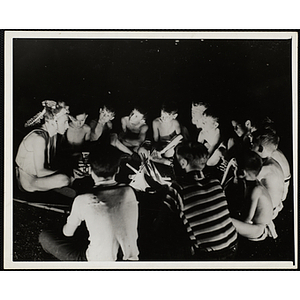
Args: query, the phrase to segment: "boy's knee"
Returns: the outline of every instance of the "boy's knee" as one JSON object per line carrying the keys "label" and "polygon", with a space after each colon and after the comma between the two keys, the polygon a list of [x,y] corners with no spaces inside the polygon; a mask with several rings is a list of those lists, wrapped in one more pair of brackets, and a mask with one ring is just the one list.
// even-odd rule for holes
{"label": "boy's knee", "polygon": [[57,176],[57,180],[60,184],[61,187],[66,186],[68,186],[71,182],[70,178],[66,175],[62,174],[58,174]]}
{"label": "boy's knee", "polygon": [[40,244],[41,244],[44,250],[47,248],[47,244],[48,244],[50,239],[50,235],[48,231],[46,230],[42,230],[40,234],[39,235],[39,239],[38,239]]}

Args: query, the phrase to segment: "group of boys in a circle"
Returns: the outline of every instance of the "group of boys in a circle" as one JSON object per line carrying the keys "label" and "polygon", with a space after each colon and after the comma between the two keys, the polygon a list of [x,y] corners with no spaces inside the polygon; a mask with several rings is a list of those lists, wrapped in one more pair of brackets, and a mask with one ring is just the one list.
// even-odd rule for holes
{"label": "group of boys in a circle", "polygon": [[[63,235],[59,238],[51,231],[43,231],[40,236],[40,241],[44,249],[61,260],[115,261],[120,247],[123,254],[123,260],[139,260],[139,250],[137,245],[138,233],[138,202],[133,188],[126,182],[119,182],[116,177],[120,170],[121,160],[124,156],[138,164],[148,161],[175,169],[173,181],[166,185],[161,182],[155,182],[155,188],[162,186],[167,196],[174,201],[191,243],[190,260],[233,260],[237,252],[238,234],[253,241],[260,241],[269,237],[276,238],[277,234],[273,221],[283,207],[283,202],[287,197],[291,175],[288,161],[278,147],[279,137],[271,120],[267,118],[256,119],[255,115],[250,116],[233,111],[231,121],[233,135],[223,135],[220,117],[211,105],[203,102],[194,101],[191,105],[191,123],[195,125],[198,131],[197,136],[191,137],[186,127],[177,120],[178,110],[175,103],[164,103],[161,108],[161,115],[152,121],[152,136],[149,140],[146,111],[136,105],[129,115],[121,118],[121,131],[118,135],[112,129],[116,111],[108,105],[103,105],[99,110],[99,117],[86,124],[88,113],[77,106],[70,109],[65,103],[46,100],[42,102],[43,110],[28,121],[25,126],[40,125],[22,139],[16,158],[16,176],[20,189],[29,192],[55,190],[62,193],[64,189],[72,189],[77,177],[88,175],[94,184],[84,192],[76,193],[75,187],[71,212],[63,229]],[[54,169],[52,162],[60,153],[80,160],[83,152],[88,152],[88,163],[90,167],[88,174],[82,174],[76,167],[74,172],[60,172]],[[81,221],[85,221],[89,235],[88,242],[74,248],[73,241],[65,237],[73,236]],[[241,193],[236,195],[234,186],[242,186]],[[154,182],[147,177],[149,186]],[[180,169],[177,177],[175,165]]]}

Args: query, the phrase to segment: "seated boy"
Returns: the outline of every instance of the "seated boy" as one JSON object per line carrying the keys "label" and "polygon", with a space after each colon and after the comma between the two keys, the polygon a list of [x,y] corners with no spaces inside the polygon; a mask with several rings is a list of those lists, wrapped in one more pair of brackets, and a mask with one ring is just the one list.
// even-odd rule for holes
{"label": "seated boy", "polygon": [[279,138],[275,132],[275,131],[269,128],[259,129],[253,133],[253,151],[259,154],[263,161],[263,165],[261,170],[257,177],[261,182],[267,189],[271,197],[273,205],[273,220],[283,208],[282,202],[284,195],[284,176],[283,171],[279,163],[274,159],[272,157],[273,152],[277,149]]}
{"label": "seated boy", "polygon": [[269,235],[276,239],[277,236],[274,225],[272,221],[273,213],[273,207],[270,195],[265,187],[258,181],[257,177],[261,170],[263,162],[259,155],[249,150],[242,155],[237,161],[238,165],[234,166],[239,169],[240,178],[243,178],[245,189],[244,194],[242,215],[243,221],[238,220],[233,218],[232,221],[238,233],[246,238],[257,241],[266,239],[265,238]]}
{"label": "seated boy", "polygon": [[[120,151],[110,145],[105,147],[101,146],[90,154],[91,173],[95,184],[93,188],[90,192],[76,197],[73,204],[71,212],[63,229],[64,236],[59,236],[52,231],[42,231],[39,238],[41,244],[45,251],[51,254],[60,260],[64,260],[113,261],[117,260],[118,251],[120,246],[123,253],[123,260],[138,260],[137,236],[138,204],[133,190],[129,186],[122,184],[118,184],[115,180],[115,176],[119,169]],[[89,244],[84,240],[76,240],[76,235],[75,231],[84,220],[89,234]],[[75,233],[75,237],[70,239]]]}
{"label": "seated boy", "polygon": [[209,106],[208,104],[201,101],[193,101],[192,104],[191,110],[192,124],[196,125],[197,128],[201,129],[202,123],[203,114],[204,112]]}
{"label": "seated boy", "polygon": [[68,115],[71,121],[69,124],[69,127],[66,132],[66,138],[68,143],[72,148],[77,149],[80,151],[84,144],[90,140],[91,133],[91,129],[85,122],[88,116],[88,115],[84,109],[80,107],[74,107],[74,109],[70,111],[72,115]]}
{"label": "seated boy", "polygon": [[284,177],[284,190],[282,198],[282,200],[283,202],[286,198],[288,193],[290,181],[291,179],[291,175],[289,163],[287,159],[281,150],[277,148],[272,154],[271,156],[274,160],[278,162],[281,167],[283,171]]}
{"label": "seated boy", "polygon": [[117,145],[115,146],[122,151],[129,154],[137,153],[141,145],[145,141],[147,130],[148,132],[148,126],[145,119],[146,117],[146,112],[141,108],[135,107],[132,111],[129,116],[125,116],[121,119],[122,131],[119,135],[118,139],[121,143],[123,147],[121,148]]}
{"label": "seated boy", "polygon": [[90,122],[91,132],[91,136],[90,140],[93,142],[97,142],[96,141],[100,142],[100,137],[102,142],[105,140],[109,141],[110,139],[110,132],[112,128],[112,122],[111,122],[115,117],[115,112],[113,108],[107,105],[102,105],[104,106],[99,109],[99,115],[98,119],[94,119]]}
{"label": "seated boy", "polygon": [[163,156],[162,158],[159,151],[163,149],[177,136],[181,133],[181,128],[179,123],[176,119],[178,115],[177,111],[178,111],[177,107],[172,103],[168,104],[163,104],[161,112],[161,116],[155,119],[152,124],[153,128],[153,137],[155,144],[155,149],[152,153],[152,157],[158,159],[170,158],[174,156],[174,148],[177,144],[175,143],[172,148],[164,152]]}
{"label": "seated boy", "polygon": [[198,138],[198,142],[199,142],[205,145],[208,150],[210,157],[218,146],[219,145],[221,136],[220,135],[219,123],[219,119],[217,115],[215,114],[211,108],[209,108],[204,111],[202,121],[202,125],[198,125],[202,127],[201,133],[200,131]]}
{"label": "seated boy", "polygon": [[182,200],[181,208],[182,210],[182,217],[185,224],[195,252],[194,260],[226,260],[233,259],[237,250],[237,233],[233,225],[230,217],[226,197],[218,179],[204,178],[203,170],[209,155],[206,147],[202,143],[195,142],[193,143],[183,143],[178,145],[176,149],[176,157],[181,167],[187,173],[174,186],[181,196]]}
{"label": "seated boy", "polygon": [[274,127],[274,123],[270,118],[266,117],[263,121],[262,128],[271,130],[273,132],[272,134],[276,136],[276,139],[274,139],[276,148],[272,153],[271,156],[274,160],[278,162],[281,167],[283,171],[284,177],[284,191],[282,199],[283,202],[286,198],[288,193],[291,176],[290,167],[289,163],[287,159],[283,153],[278,147],[280,139],[276,132],[276,130]]}

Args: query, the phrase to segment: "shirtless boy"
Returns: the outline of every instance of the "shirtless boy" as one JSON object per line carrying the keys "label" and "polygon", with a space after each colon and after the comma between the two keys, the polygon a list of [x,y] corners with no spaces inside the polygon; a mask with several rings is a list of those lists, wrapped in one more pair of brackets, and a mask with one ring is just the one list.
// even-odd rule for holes
{"label": "shirtless boy", "polygon": [[85,142],[89,142],[91,134],[91,129],[85,122],[88,116],[88,114],[82,109],[76,108],[73,110],[71,110],[72,115],[68,115],[71,121],[69,124],[69,128],[66,132],[66,137],[68,142],[73,148],[77,149],[81,149]]}
{"label": "shirtless boy", "polygon": [[90,139],[92,142],[100,140],[101,135],[103,139],[107,132],[109,132],[112,128],[112,123],[111,121],[115,118],[115,114],[114,109],[106,105],[105,105],[99,109],[99,115],[98,120],[96,119],[92,120],[90,124],[91,130],[91,137]]}
{"label": "shirtless boy", "polygon": [[16,174],[18,182],[20,188],[28,192],[42,191],[46,191],[67,186],[70,184],[70,179],[67,175],[59,173],[53,166],[53,162],[56,156],[57,134],[63,135],[68,127],[68,115],[69,111],[67,106],[62,102],[58,102],[51,100],[46,100],[41,103],[44,107],[42,111],[26,122],[25,126],[33,126],[39,123],[43,123],[40,128],[32,130],[22,141],[19,147],[16,157]]}
{"label": "shirtless boy", "polygon": [[[115,176],[118,171],[119,167],[120,154],[118,150],[110,145],[104,146],[99,146],[96,150],[90,153],[91,173],[95,184],[91,191],[76,197],[73,203],[71,212],[63,229],[63,235],[52,230],[44,230],[40,235],[39,240],[45,251],[64,261],[68,260],[73,261],[79,260],[96,261],[113,261],[117,260],[117,254],[120,246],[123,254],[123,260],[138,260],[138,254],[137,239],[138,205],[135,194],[132,188],[124,184],[120,184],[115,181]],[[84,220],[88,231],[89,246],[85,239],[72,238],[77,228],[82,222]]]}
{"label": "shirtless boy", "polygon": [[204,111],[210,106],[208,104],[201,101],[193,101],[192,103],[191,112],[192,120],[192,124],[196,125],[196,127],[200,129],[202,125],[202,120]]}
{"label": "shirtless boy", "polygon": [[[153,138],[156,145],[156,150],[162,150],[165,146],[169,144],[172,139],[173,138],[181,133],[181,130],[179,122],[176,119],[178,115],[178,110],[174,103],[169,104],[163,104],[161,111],[161,116],[155,119],[152,124],[153,128]],[[164,153],[164,157],[168,158],[174,156],[174,148],[173,148]],[[175,143],[174,147],[177,145]]]}
{"label": "shirtless boy", "polygon": [[271,197],[273,205],[273,220],[283,208],[282,202],[284,195],[284,174],[282,169],[279,163],[272,157],[272,153],[277,149],[279,139],[275,132],[269,128],[257,130],[253,134],[254,138],[253,143],[253,150],[260,155],[263,160],[263,165],[261,170],[257,177],[261,182],[267,189]]}
{"label": "shirtless boy", "polygon": [[202,125],[197,125],[202,127],[202,129],[198,137],[198,142],[199,142],[205,145],[208,150],[209,155],[213,155],[212,154],[217,147],[219,145],[221,136],[220,135],[219,123],[219,119],[217,115],[215,114],[211,108],[209,108],[204,111],[202,121]]}
{"label": "shirtless boy", "polygon": [[135,107],[132,111],[129,116],[125,116],[121,119],[122,131],[119,136],[120,142],[128,149],[127,153],[131,154],[135,151],[137,153],[140,146],[145,141],[147,130],[148,132],[148,126],[145,119],[146,113],[140,108]]}
{"label": "shirtless boy", "polygon": [[245,195],[243,200],[244,204],[243,221],[238,220],[233,218],[232,221],[239,234],[249,239],[258,240],[264,240],[268,235],[272,235],[275,239],[277,237],[274,225],[272,222],[273,212],[273,207],[270,195],[267,190],[259,181],[257,177],[261,170],[263,162],[259,155],[252,151],[248,151],[243,154],[241,159],[238,159],[238,166],[240,176],[239,177],[244,179],[245,183]]}

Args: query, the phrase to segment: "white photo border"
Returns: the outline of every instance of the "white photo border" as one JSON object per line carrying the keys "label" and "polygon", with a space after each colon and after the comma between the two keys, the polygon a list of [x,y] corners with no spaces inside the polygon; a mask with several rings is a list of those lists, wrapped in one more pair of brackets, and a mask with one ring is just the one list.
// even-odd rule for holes
{"label": "white photo border", "polygon": [[[141,269],[145,270],[150,269],[160,270],[171,269],[189,270],[210,269],[226,270],[253,269],[298,269],[298,263],[298,154],[298,33],[293,31],[219,31],[100,31],[36,31],[5,31],[4,36],[4,78],[5,82],[4,109],[4,187],[4,269],[34,270],[47,269],[53,269],[57,270],[64,269],[71,269],[81,270],[94,269],[98,270]],[[116,262],[112,263],[104,262],[95,263],[85,262],[13,262],[13,228],[12,223],[13,217],[12,213],[13,193],[13,159],[12,155],[13,135],[13,50],[13,39],[32,38],[62,39],[66,38],[87,39],[155,39],[267,39],[278,40],[287,39],[292,39],[292,96],[293,118],[293,177],[294,213],[294,252],[295,262],[285,262],[210,262],[129,262],[124,263]]]}

